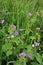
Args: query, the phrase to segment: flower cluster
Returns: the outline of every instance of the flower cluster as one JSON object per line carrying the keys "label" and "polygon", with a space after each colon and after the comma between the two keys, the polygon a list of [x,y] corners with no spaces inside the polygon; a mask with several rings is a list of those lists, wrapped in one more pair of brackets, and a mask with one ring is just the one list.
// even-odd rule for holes
{"label": "flower cluster", "polygon": [[33,42],[35,43],[31,46],[34,47],[39,46],[40,43],[36,42]]}
{"label": "flower cluster", "polygon": [[[18,55],[21,56],[19,57],[26,56],[26,53],[22,52]],[[31,60],[32,57],[32,54],[28,54],[28,56]]]}

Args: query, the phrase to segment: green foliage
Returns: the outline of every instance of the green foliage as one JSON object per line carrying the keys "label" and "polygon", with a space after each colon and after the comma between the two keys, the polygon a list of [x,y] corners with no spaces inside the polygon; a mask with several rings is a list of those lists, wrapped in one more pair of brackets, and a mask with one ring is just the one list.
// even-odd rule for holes
{"label": "green foliage", "polygon": [[[0,0],[0,65],[4,65],[1,63],[5,63],[6,62],[2,62],[2,60],[7,62],[6,63],[6,65],[10,65],[11,62],[13,65],[43,65],[43,0]],[[20,52],[25,52],[26,53],[26,57],[19,57],[19,53],[22,53]],[[37,42],[40,44],[37,46],[31,46],[35,43],[33,42]],[[29,59],[28,54],[32,54],[32,58],[30,58]],[[41,28],[39,29],[41,30],[36,30],[37,27]],[[3,24],[2,22],[3,18],[5,20]],[[18,32],[18,35],[15,35],[15,32]],[[16,29],[14,28],[13,27],[14,24],[16,27]],[[33,15],[31,17],[29,14],[29,13]],[[20,32],[20,29],[24,29],[22,30]]]}
{"label": "green foliage", "polygon": [[11,43],[7,43],[3,45],[2,46],[2,52],[5,52],[7,56],[11,55],[12,53],[12,44]]}

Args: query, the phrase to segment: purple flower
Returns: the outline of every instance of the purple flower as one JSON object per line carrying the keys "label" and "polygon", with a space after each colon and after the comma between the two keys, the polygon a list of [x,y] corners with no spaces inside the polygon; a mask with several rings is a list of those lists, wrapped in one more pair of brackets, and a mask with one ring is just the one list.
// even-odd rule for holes
{"label": "purple flower", "polygon": [[39,46],[39,43],[38,42],[34,42],[34,46]]}
{"label": "purple flower", "polygon": [[32,13],[28,13],[28,16],[32,16]]}
{"label": "purple flower", "polygon": [[18,29],[21,31],[25,30],[21,28],[22,29]]}
{"label": "purple flower", "polygon": [[32,58],[32,54],[28,54],[28,57],[31,58]]}
{"label": "purple flower", "polygon": [[17,26],[13,25],[13,28],[16,29],[16,27]]}
{"label": "purple flower", "polygon": [[18,34],[18,32],[13,33],[17,36]]}
{"label": "purple flower", "polygon": [[20,57],[25,56],[27,55],[23,52],[22,51],[19,55]]}
{"label": "purple flower", "polygon": [[35,29],[39,31],[41,29],[38,27]]}
{"label": "purple flower", "polygon": [[3,24],[5,22],[4,18],[1,22]]}

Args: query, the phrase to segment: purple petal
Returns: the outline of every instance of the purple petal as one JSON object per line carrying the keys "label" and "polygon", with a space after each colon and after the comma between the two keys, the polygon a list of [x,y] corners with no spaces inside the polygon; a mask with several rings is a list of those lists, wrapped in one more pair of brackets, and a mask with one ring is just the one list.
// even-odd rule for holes
{"label": "purple petal", "polygon": [[13,25],[13,28],[16,29],[16,25]]}
{"label": "purple petal", "polygon": [[5,22],[4,18],[1,22],[3,24]]}
{"label": "purple petal", "polygon": [[31,58],[32,58],[32,54],[28,54],[28,57]]}
{"label": "purple petal", "polygon": [[18,34],[18,32],[13,33],[17,36]]}
{"label": "purple petal", "polygon": [[34,42],[35,47],[36,46],[39,46],[39,43],[38,42]]}
{"label": "purple petal", "polygon": [[41,29],[38,27],[35,29],[39,31]]}
{"label": "purple petal", "polygon": [[19,55],[20,57],[25,56],[27,55],[23,52],[22,51]]}
{"label": "purple petal", "polygon": [[32,16],[32,13],[28,13],[28,16]]}

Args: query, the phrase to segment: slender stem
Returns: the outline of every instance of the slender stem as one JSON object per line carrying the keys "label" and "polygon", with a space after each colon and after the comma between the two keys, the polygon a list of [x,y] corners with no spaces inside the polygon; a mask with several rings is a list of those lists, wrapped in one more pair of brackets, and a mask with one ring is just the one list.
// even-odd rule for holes
{"label": "slender stem", "polygon": [[24,65],[26,65],[26,59],[24,57]]}
{"label": "slender stem", "polygon": [[15,64],[14,63],[14,61],[11,61],[7,62],[7,65],[9,65],[11,63]]}

